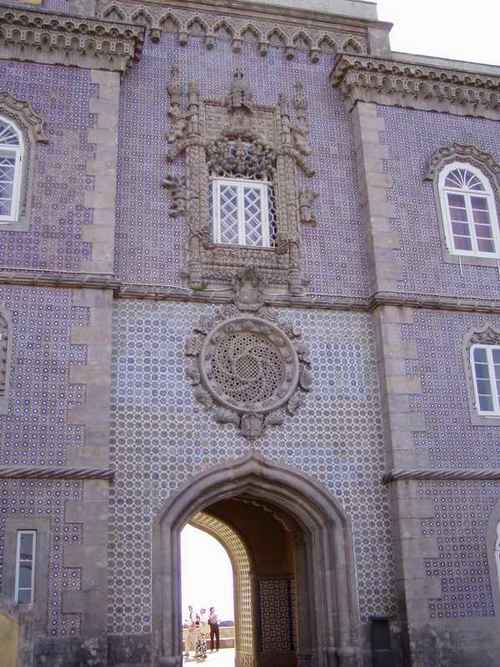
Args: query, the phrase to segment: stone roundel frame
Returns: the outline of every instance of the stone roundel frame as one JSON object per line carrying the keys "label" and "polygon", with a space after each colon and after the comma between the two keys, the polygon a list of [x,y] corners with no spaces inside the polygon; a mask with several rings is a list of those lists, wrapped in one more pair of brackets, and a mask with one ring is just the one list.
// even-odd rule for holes
{"label": "stone roundel frame", "polygon": [[[258,316],[239,312],[219,315],[213,320],[203,320],[194,327],[194,332],[185,345],[188,359],[187,375],[194,387],[194,397],[207,408],[214,410],[216,421],[220,423],[232,423],[239,428],[243,436],[253,440],[261,435],[267,426],[283,424],[285,414],[294,415],[303,402],[305,392],[310,390],[312,382],[308,350],[302,341],[300,332],[292,327],[282,327],[268,316]],[[281,365],[274,377],[266,359],[258,359],[258,351],[245,349],[244,341],[238,359],[228,359],[227,364],[236,380],[238,375],[235,371],[243,364],[256,369],[256,379],[262,373],[268,372],[266,395],[255,400],[238,399],[222,386],[214,366],[219,347],[227,338],[240,335],[244,338],[248,334],[261,339],[261,350],[268,347],[274,360],[274,366]],[[242,393],[245,386],[242,381]]]}

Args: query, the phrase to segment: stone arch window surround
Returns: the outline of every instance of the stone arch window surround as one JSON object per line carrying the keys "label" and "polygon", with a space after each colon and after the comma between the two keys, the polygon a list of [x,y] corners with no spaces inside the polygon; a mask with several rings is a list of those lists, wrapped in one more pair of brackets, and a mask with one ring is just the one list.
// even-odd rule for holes
{"label": "stone arch window surround", "polygon": [[[186,225],[186,251],[185,276],[194,290],[230,284],[241,269],[253,266],[265,275],[266,283],[279,292],[300,295],[306,289],[301,256],[301,223],[316,224],[312,207],[316,194],[308,189],[298,191],[298,172],[307,178],[316,174],[310,165],[309,124],[307,118],[307,104],[302,83],[296,84],[294,97],[291,104],[281,95],[274,106],[258,106],[240,70],[236,70],[228,94],[224,100],[201,100],[197,82],[189,81],[186,92],[180,81],[178,69],[174,67],[168,90],[170,127],[168,161],[173,162],[184,158],[185,176],[167,174],[164,184],[171,197],[171,217],[183,217]],[[276,216],[276,235],[268,246],[215,243],[212,231],[210,195],[214,180],[226,177],[270,183],[271,208]]]}
{"label": "stone arch window surround", "polygon": [[[0,221],[0,231],[25,231],[29,230],[31,207],[31,198],[36,159],[37,144],[47,142],[42,119],[33,109],[30,102],[18,100],[6,92],[0,92],[0,122],[8,124],[17,131],[19,138],[19,145],[14,193],[15,203],[12,214]],[[2,151],[0,144],[0,156]]]}
{"label": "stone arch window surround", "polygon": [[[470,415],[471,423],[478,426],[500,426],[500,415],[495,413],[491,415],[479,410],[478,393],[476,385],[476,373],[473,366],[474,362],[474,350],[485,347],[493,349],[500,346],[500,327],[496,326],[487,325],[483,327],[478,327],[468,332],[465,338],[463,349],[463,359]],[[494,378],[490,378],[493,387],[495,384]]]}
{"label": "stone arch window surround", "polygon": [[163,506],[155,522],[153,532],[153,610],[154,628],[153,665],[181,666],[182,660],[181,629],[182,621],[180,576],[180,531],[193,515],[215,502],[243,493],[268,501],[290,515],[303,527],[305,539],[303,558],[303,624],[298,653],[312,656],[310,664],[316,667],[326,667],[334,663],[340,667],[358,667],[360,663],[359,638],[359,613],[355,588],[354,561],[350,522],[334,498],[323,488],[294,469],[278,466],[255,454],[238,461],[228,462],[200,474],[171,496]]}
{"label": "stone arch window surround", "polygon": [[[490,154],[472,145],[455,144],[439,149],[431,158],[425,179],[433,183],[435,200],[439,221],[439,228],[442,244],[443,258],[445,262],[457,264],[497,267],[500,260],[500,230],[498,213],[500,209],[500,166],[495,158]],[[445,186],[446,178],[455,169],[466,170],[483,185],[483,189],[476,194],[488,201],[489,216],[493,239],[495,244],[495,252],[467,252],[456,248],[451,225],[450,210],[446,197],[446,192],[453,192]],[[469,200],[465,206],[467,211],[466,216],[472,228],[472,214]],[[471,200],[464,187],[465,199]],[[457,187],[456,194],[461,193]]]}

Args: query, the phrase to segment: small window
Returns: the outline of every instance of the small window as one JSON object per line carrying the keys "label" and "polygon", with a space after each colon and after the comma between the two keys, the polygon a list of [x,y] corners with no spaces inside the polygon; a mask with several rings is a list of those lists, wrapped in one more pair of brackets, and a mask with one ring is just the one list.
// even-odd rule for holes
{"label": "small window", "polygon": [[18,220],[21,190],[22,170],[22,163],[24,148],[22,134],[13,122],[0,115],[0,222],[14,222]]}
{"label": "small window", "polygon": [[458,255],[496,258],[500,256],[500,249],[498,223],[494,195],[489,181],[482,172],[471,165],[464,163],[454,163],[445,168],[440,174],[439,185],[447,243],[451,253]]}
{"label": "small window", "polygon": [[34,584],[35,562],[36,536],[36,531],[32,530],[21,530],[17,532],[16,574],[15,585],[15,598],[16,602],[21,604],[32,603],[34,599]]}
{"label": "small window", "polygon": [[212,237],[213,243],[255,247],[274,247],[276,242],[276,228],[273,192],[271,184],[267,182],[238,179],[217,178],[211,182],[210,203],[212,216]]}
{"label": "small window", "polygon": [[500,346],[486,345],[473,345],[471,349],[471,363],[473,371],[476,404],[479,414],[496,416],[500,416]]}

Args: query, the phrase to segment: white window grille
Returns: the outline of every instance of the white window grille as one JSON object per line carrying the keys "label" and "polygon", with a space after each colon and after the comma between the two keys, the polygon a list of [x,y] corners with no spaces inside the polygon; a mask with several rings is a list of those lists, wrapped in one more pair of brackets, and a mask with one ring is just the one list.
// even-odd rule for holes
{"label": "white window grille", "polygon": [[15,584],[15,599],[17,603],[32,603],[34,599],[35,554],[36,548],[36,531],[32,530],[18,530],[17,535],[16,569]]}
{"label": "white window grille", "polygon": [[471,364],[473,373],[476,404],[479,414],[494,416],[500,416],[500,346],[486,345],[473,345],[471,348]]}
{"label": "white window grille", "polygon": [[216,178],[211,183],[210,202],[212,213],[212,235],[214,243],[223,244],[256,247],[274,247],[276,240],[276,230],[274,201],[271,184],[267,182],[238,179]]}
{"label": "white window grille", "polygon": [[447,244],[451,253],[458,255],[496,258],[500,257],[500,244],[497,214],[494,195],[489,181],[482,172],[471,165],[464,163],[454,163],[449,165],[440,173],[439,186]]}
{"label": "white window grille", "polygon": [[0,116],[0,222],[16,222],[19,214],[19,208],[21,191],[22,169],[22,164],[24,149],[22,134],[13,122],[4,117]]}

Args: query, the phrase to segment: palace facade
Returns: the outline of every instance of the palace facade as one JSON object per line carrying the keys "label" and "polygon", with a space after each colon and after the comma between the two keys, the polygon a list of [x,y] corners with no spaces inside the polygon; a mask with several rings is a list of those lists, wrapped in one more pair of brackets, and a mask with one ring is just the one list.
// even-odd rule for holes
{"label": "palace facade", "polygon": [[235,571],[236,667],[495,667],[500,659],[500,68],[399,53],[389,47],[390,24],[378,20],[375,3],[351,0],[0,0],[0,663],[5,667],[181,667],[180,532],[188,522],[216,537],[227,549]]}

